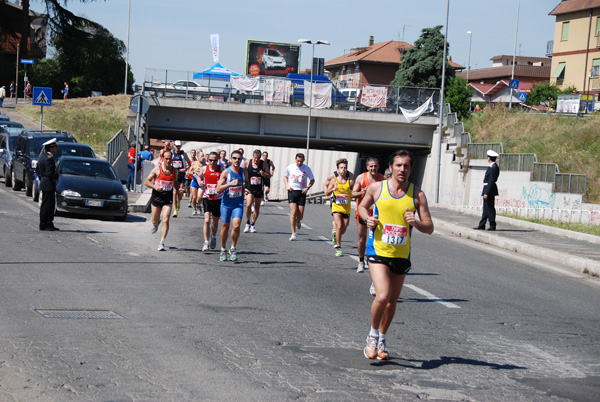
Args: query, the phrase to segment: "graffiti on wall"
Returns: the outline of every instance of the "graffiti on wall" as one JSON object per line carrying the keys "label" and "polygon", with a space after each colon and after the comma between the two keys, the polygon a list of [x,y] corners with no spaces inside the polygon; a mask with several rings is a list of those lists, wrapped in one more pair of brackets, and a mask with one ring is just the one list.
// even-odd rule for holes
{"label": "graffiti on wall", "polygon": [[523,187],[523,198],[529,208],[547,208],[554,209],[555,202],[556,198],[556,194],[552,194],[546,189],[540,187],[536,184],[532,185],[528,192],[526,188],[527,187]]}

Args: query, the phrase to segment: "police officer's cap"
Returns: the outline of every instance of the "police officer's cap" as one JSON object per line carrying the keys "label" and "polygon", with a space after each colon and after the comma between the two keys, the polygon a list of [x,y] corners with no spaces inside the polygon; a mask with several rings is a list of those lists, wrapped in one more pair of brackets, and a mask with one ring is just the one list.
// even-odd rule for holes
{"label": "police officer's cap", "polygon": [[49,140],[44,143],[43,142],[43,146],[48,147],[52,145],[55,145],[57,142],[56,138],[53,138]]}
{"label": "police officer's cap", "polygon": [[497,157],[500,155],[496,152],[492,150],[488,150],[487,152],[487,156],[496,158]]}

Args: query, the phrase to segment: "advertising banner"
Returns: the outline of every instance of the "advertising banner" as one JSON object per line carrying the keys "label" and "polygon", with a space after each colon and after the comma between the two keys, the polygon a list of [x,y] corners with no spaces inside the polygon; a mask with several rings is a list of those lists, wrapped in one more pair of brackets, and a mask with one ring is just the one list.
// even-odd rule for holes
{"label": "advertising banner", "polygon": [[262,75],[278,77],[285,77],[290,73],[298,73],[300,54],[300,46],[296,44],[267,42],[248,40],[247,45],[246,70],[245,75],[254,76]]}
{"label": "advertising banner", "polygon": [[210,36],[211,46],[211,50],[214,62],[218,62],[219,60],[219,34],[211,34]]}
{"label": "advertising banner", "polygon": [[312,108],[319,109],[330,108],[332,104],[332,95],[333,83],[312,83],[312,84],[308,81],[304,81],[304,102],[307,106],[311,106]]}
{"label": "advertising banner", "polygon": [[361,99],[361,103],[368,107],[381,107],[385,108],[387,100],[387,87],[382,87],[364,86],[362,92]]}

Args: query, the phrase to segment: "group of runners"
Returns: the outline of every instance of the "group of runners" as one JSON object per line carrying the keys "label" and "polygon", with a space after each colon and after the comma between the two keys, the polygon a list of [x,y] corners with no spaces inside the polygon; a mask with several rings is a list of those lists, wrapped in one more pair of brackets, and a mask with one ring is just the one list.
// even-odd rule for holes
{"label": "group of runners", "polygon": [[[356,212],[359,262],[356,272],[363,272],[368,267],[372,281],[371,327],[366,340],[364,355],[369,359],[387,359],[386,333],[391,324],[406,275],[411,269],[410,253],[412,228],[431,235],[434,229],[425,194],[409,180],[414,161],[411,151],[398,150],[389,157],[389,173],[384,176],[379,173],[379,162],[377,158],[368,158],[365,172],[356,177],[348,169],[348,161],[344,158],[336,160],[336,170],[328,176],[323,186],[326,196],[331,198],[332,234],[335,256],[342,256],[342,238],[350,223],[352,197],[357,199]],[[169,218],[174,203],[176,216],[182,196],[186,190],[185,179],[187,174],[190,188],[190,205],[196,212],[200,199],[204,213],[204,242],[202,251],[216,248],[218,223],[221,219],[220,244],[220,260],[238,261],[237,244],[239,238],[245,203],[246,221],[244,232],[255,233],[261,205],[266,199],[275,167],[266,154],[257,149],[252,153],[252,159],[245,160],[242,149],[233,151],[227,161],[226,151],[210,152],[206,158],[201,150],[187,156],[181,149],[181,143],[176,141],[174,151],[166,141],[158,164],[147,177],[145,185],[152,189],[152,233],[156,233],[162,220],[163,225],[158,250],[164,250],[164,242],[169,229]],[[316,181],[311,169],[304,162],[304,154],[297,153],[294,162],[285,168],[283,180],[288,192],[290,212],[291,241],[297,240],[297,232],[302,226],[307,193]],[[230,228],[231,232],[231,247],[226,249]],[[174,161],[185,161],[183,167]]]}

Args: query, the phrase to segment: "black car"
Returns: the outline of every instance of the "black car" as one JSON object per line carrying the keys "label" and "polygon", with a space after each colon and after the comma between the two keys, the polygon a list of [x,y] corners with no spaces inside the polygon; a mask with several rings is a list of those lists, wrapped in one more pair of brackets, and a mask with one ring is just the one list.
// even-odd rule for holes
{"label": "black car", "polygon": [[20,134],[24,129],[24,127],[21,123],[10,121],[0,121],[0,132],[7,132],[16,135]]}
{"label": "black car", "polygon": [[56,188],[56,204],[57,212],[66,212],[102,216],[112,216],[119,221],[123,221],[127,218],[128,202],[127,194],[112,165],[107,160],[68,156],[64,156],[57,165],[58,181]]}
{"label": "black car", "polygon": [[10,168],[12,161],[12,157],[14,149],[18,135],[0,131],[0,164],[2,165],[0,169],[0,175],[5,178],[5,187],[11,187],[10,172]]}
{"label": "black car", "polygon": [[[63,156],[76,156],[96,159],[96,154],[90,146],[86,144],[66,142],[57,142],[57,149],[53,156],[56,165]],[[39,181],[36,173],[34,171],[34,176],[32,196],[34,202],[38,202],[39,198]],[[38,160],[44,156],[45,151],[43,147],[38,156]]]}
{"label": "black car", "polygon": [[10,168],[12,189],[19,192],[24,184],[25,190],[27,196],[32,196],[33,191],[34,175],[35,168],[37,164],[37,160],[44,143],[52,138],[56,138],[57,142],[77,142],[75,138],[68,131],[50,130],[23,130],[17,139]]}

